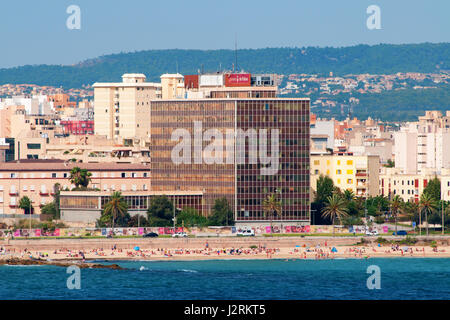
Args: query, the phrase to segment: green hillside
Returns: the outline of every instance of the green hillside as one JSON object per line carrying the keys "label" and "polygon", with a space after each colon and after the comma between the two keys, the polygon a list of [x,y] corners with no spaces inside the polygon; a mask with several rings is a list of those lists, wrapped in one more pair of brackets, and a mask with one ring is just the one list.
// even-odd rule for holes
{"label": "green hillside", "polygon": [[[396,45],[383,44],[371,46],[365,45],[337,48],[325,47],[244,49],[238,50],[238,67],[253,73],[262,73],[266,72],[282,74],[305,73],[328,74],[330,71],[337,75],[368,73],[375,74],[390,74],[398,72],[419,72],[428,73],[443,70],[450,70],[450,43],[433,44],[429,43],[418,44]],[[138,72],[146,74],[149,81],[157,81],[162,73],[178,71],[183,74],[197,73],[198,70],[215,71],[221,69],[230,69],[235,60],[234,50],[175,50],[152,50],[106,55],[70,66],[44,65],[28,65],[14,68],[0,69],[0,84],[13,83],[11,84],[28,83],[40,85],[61,86],[65,88],[77,88],[99,81],[120,81],[120,76],[124,73]]]}

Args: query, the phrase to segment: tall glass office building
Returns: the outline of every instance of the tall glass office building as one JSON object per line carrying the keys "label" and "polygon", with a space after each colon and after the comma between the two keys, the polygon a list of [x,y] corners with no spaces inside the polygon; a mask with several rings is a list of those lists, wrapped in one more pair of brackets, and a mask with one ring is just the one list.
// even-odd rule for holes
{"label": "tall glass office building", "polygon": [[[309,126],[310,104],[309,99],[279,98],[219,99],[209,99],[157,100],[151,101],[151,115],[150,120],[151,146],[152,191],[165,191],[178,190],[203,192],[203,215],[210,215],[216,198],[226,197],[234,211],[236,221],[259,221],[270,220],[269,216],[264,216],[262,202],[269,194],[276,194],[282,203],[282,214],[274,217],[275,221],[288,221],[309,222]],[[189,148],[180,148],[180,144],[189,144]],[[174,161],[174,157],[183,157],[183,161]],[[211,149],[213,141],[215,148]]]}

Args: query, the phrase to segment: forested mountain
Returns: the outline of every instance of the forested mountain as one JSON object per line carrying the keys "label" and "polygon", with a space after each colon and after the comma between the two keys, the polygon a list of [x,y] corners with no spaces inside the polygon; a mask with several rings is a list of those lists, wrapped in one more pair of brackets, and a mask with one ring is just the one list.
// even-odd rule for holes
{"label": "forested mountain", "polygon": [[[240,49],[237,53],[237,67],[253,73],[263,73],[292,74],[299,73],[328,74],[332,72],[337,75],[369,73],[374,74],[390,74],[398,72],[420,72],[425,73],[438,72],[442,70],[450,70],[450,43],[433,44],[429,43],[417,44],[396,45],[384,44],[370,46],[365,45],[337,48],[327,47]],[[120,76],[124,73],[138,72],[146,74],[149,81],[157,81],[162,73],[178,71],[183,74],[191,74],[196,73],[200,70],[209,71],[216,71],[220,69],[231,69],[235,59],[235,52],[231,50],[151,50],[107,55],[85,61],[71,66],[49,65],[28,65],[14,68],[0,69],[0,84],[14,84],[27,83],[68,88],[79,88],[84,85],[88,85],[98,81],[120,81]]]}

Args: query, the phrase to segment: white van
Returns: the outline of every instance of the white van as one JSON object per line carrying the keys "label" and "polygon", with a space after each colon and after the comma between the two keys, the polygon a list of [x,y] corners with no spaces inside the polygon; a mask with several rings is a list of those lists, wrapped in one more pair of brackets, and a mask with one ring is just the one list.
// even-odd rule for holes
{"label": "white van", "polygon": [[246,229],[239,231],[237,234],[237,236],[255,236],[255,233],[253,229]]}

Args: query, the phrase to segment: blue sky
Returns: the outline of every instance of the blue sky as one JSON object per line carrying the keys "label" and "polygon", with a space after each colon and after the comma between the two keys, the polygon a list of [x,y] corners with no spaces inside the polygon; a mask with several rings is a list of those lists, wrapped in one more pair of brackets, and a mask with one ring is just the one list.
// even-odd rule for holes
{"label": "blue sky", "polygon": [[[234,48],[234,39],[237,32],[238,48],[324,46],[345,46],[359,44],[441,42],[450,42],[450,0],[423,1],[419,0],[247,0],[128,0],[124,1],[108,0],[1,0],[0,5],[0,68],[29,64],[71,64],[105,54],[152,49],[181,48],[192,49],[205,49]],[[381,30],[369,30],[366,26],[366,7],[374,4],[381,8]],[[66,26],[66,21],[69,16],[66,12],[67,7],[74,4],[81,8],[81,30],[69,30]]]}

